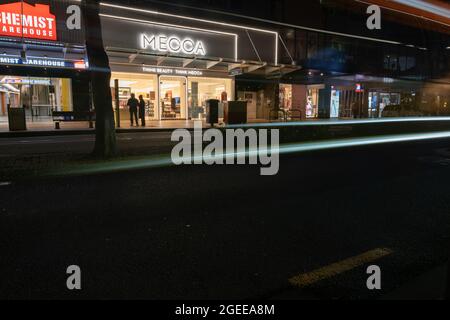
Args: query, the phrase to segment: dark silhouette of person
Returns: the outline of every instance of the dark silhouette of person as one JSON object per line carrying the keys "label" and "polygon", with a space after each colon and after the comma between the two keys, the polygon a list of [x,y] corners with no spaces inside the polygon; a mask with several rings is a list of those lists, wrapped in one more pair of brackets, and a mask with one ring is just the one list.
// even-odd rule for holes
{"label": "dark silhouette of person", "polygon": [[145,110],[146,104],[144,100],[142,95],[140,95],[139,98],[139,118],[141,119],[141,123],[142,127],[145,127],[146,123],[145,122]]}
{"label": "dark silhouette of person", "polygon": [[128,101],[127,106],[129,107],[130,117],[131,126],[133,126],[133,120],[135,120],[136,124],[136,126],[139,126],[138,117],[137,113],[138,109],[139,102],[135,97],[135,93],[134,95],[132,92],[131,97]]}
{"label": "dark silhouette of person", "polygon": [[359,118],[360,114],[359,116],[359,109],[357,104],[355,103],[357,102],[352,102],[351,105],[352,112],[353,114],[353,118],[355,119]]}

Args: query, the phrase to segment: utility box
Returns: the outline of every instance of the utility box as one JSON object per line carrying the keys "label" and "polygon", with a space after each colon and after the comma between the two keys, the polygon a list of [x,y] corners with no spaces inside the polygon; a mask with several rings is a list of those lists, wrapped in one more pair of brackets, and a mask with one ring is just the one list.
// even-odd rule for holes
{"label": "utility box", "polygon": [[230,101],[224,105],[224,122],[227,124],[246,124],[247,122],[247,101]]}
{"label": "utility box", "polygon": [[219,100],[211,99],[206,101],[206,122],[210,124],[212,126],[217,123],[219,122]]}
{"label": "utility box", "polygon": [[12,131],[22,131],[27,130],[26,125],[25,109],[23,108],[8,108],[8,118],[9,130]]}

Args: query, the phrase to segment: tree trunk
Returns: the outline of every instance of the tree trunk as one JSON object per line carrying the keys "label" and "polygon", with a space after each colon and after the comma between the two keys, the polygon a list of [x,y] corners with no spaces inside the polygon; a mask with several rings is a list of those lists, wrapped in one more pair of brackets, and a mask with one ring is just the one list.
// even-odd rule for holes
{"label": "tree trunk", "polygon": [[99,0],[83,0],[83,4],[85,15],[85,32],[87,53],[92,87],[93,101],[96,113],[96,136],[93,154],[99,157],[110,157],[116,155],[116,139],[114,115],[112,104],[112,96],[110,87],[111,71],[109,65],[109,60],[104,48],[103,43],[102,32],[99,13],[100,9]]}

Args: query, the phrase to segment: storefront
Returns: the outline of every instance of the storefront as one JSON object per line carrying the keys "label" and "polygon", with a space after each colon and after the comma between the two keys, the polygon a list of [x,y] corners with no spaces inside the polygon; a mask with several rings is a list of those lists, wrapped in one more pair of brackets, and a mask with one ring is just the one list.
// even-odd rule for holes
{"label": "storefront", "polygon": [[383,90],[376,91],[374,90],[369,92],[368,111],[368,118],[381,118],[385,112],[386,107],[393,106],[400,106],[401,94],[398,92],[387,92]]}
{"label": "storefront", "polygon": [[113,96],[115,96],[116,86],[116,82],[118,86],[120,120],[129,120],[129,116],[127,103],[132,93],[138,98],[142,96],[146,104],[146,111],[145,115],[147,120],[173,120],[204,119],[206,112],[206,104],[209,99],[214,99],[224,102],[231,100],[234,95],[234,79],[226,77],[205,77],[202,72],[197,75],[189,76],[167,75],[155,73],[136,73],[118,72],[112,71],[111,84]]}
{"label": "storefront", "polygon": [[0,76],[0,114],[4,122],[7,117],[8,108],[24,108],[25,112],[26,118],[30,120],[42,120],[51,117],[52,110],[61,111],[73,111],[73,103],[71,85],[71,79],[59,78],[27,77],[19,76]]}
{"label": "storefront", "polygon": [[13,108],[22,110],[28,124],[51,121],[52,111],[71,111],[89,109],[89,93],[86,85],[88,64],[86,60],[83,32],[79,30],[70,30],[66,23],[68,7],[79,2],[67,0],[59,1],[20,1],[4,0],[0,6],[0,123],[7,123],[9,111]]}
{"label": "storefront", "polygon": [[278,33],[274,31],[254,28],[195,18],[113,5],[103,4],[101,18],[104,44],[109,57],[112,71],[111,87],[113,94],[119,91],[118,100],[114,103],[121,120],[129,120],[127,102],[133,92],[138,98],[141,94],[146,103],[146,119],[151,120],[181,120],[206,119],[206,100],[213,99],[219,100],[221,104],[236,99],[248,101],[248,121],[255,121],[269,112],[259,110],[258,103],[260,95],[255,91],[241,91],[237,89],[236,79],[245,76],[256,78],[266,77],[274,74],[296,70],[294,66],[278,66]]}
{"label": "storefront", "polygon": [[[219,100],[222,107],[228,100],[248,100],[248,120],[268,119],[269,111],[276,107],[277,95],[271,85],[264,85],[255,90],[241,91],[237,90],[237,79],[266,79],[281,78],[284,74],[297,70],[296,66],[278,65],[279,36],[277,31],[160,12],[102,2],[100,7],[104,46],[109,58],[112,75],[110,84],[114,99],[114,108],[118,125],[129,118],[127,103],[132,94],[143,97],[146,105],[146,119],[155,121],[205,119],[206,104],[209,99]],[[82,19],[78,28],[71,15],[82,9],[78,0],[30,0],[24,1],[6,0],[1,3],[0,36],[0,118],[6,121],[9,108],[23,108],[28,121],[50,121],[53,111],[80,112],[94,109],[88,71],[90,66],[87,59]],[[44,22],[35,24],[33,17]]]}
{"label": "storefront", "polygon": [[280,91],[279,96],[279,102],[280,109],[284,111],[288,120],[294,120],[317,119],[319,116],[319,90],[323,89],[325,85],[310,85],[290,84],[282,83],[279,87]]}

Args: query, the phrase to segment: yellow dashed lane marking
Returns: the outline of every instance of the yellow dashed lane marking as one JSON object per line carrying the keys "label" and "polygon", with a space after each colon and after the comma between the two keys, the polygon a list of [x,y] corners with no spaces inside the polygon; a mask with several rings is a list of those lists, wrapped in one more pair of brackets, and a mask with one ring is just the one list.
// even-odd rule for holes
{"label": "yellow dashed lane marking", "polygon": [[309,286],[319,281],[333,277],[340,274],[351,270],[355,268],[374,261],[393,253],[392,249],[384,248],[378,248],[357,256],[346,259],[315,270],[314,271],[298,275],[289,279],[289,284],[299,287],[304,287]]}

